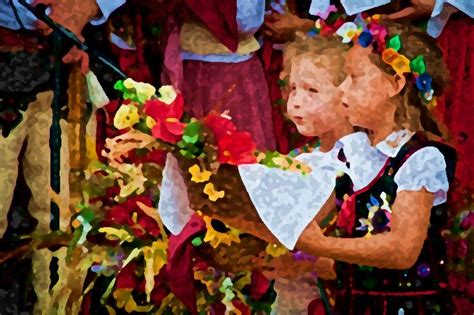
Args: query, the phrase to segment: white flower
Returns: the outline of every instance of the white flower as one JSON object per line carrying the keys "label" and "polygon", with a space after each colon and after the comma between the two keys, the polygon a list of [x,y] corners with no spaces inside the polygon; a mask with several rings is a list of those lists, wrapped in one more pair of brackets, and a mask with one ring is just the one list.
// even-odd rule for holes
{"label": "white flower", "polygon": [[352,22],[345,22],[335,33],[343,38],[342,43],[347,43],[351,42],[352,38],[358,33],[358,28],[356,24]]}
{"label": "white flower", "polygon": [[177,96],[177,94],[173,86],[169,85],[165,85],[165,86],[160,87],[158,91],[160,95],[159,100],[169,105],[173,103]]}
{"label": "white flower", "polygon": [[434,93],[434,91],[432,88],[430,91],[426,91],[423,96],[424,96],[424,97],[427,101],[431,101],[433,97]]}

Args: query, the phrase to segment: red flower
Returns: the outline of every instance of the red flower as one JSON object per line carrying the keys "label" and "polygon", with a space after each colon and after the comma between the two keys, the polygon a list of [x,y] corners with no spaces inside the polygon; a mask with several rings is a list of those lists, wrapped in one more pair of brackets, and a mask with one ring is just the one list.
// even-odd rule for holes
{"label": "red flower", "polygon": [[256,149],[256,145],[253,141],[251,135],[246,132],[239,132],[237,131],[223,137],[217,142],[218,150],[218,161],[222,163],[234,165],[256,163],[256,158],[254,152]]}
{"label": "red flower", "polygon": [[151,117],[157,121],[161,120],[165,120],[168,118],[173,118],[180,119],[183,114],[184,106],[184,100],[183,96],[178,94],[175,100],[171,104],[167,104],[157,99],[148,100],[144,106],[144,112]]}
{"label": "red flower", "polygon": [[251,286],[250,290],[250,294],[253,299],[258,300],[266,293],[270,286],[270,282],[261,272],[257,271],[253,271],[252,273],[250,286]]}
{"label": "red flower", "polygon": [[[118,225],[131,227],[135,235],[136,236],[142,238],[148,235],[155,237],[159,236],[160,230],[156,221],[147,215],[138,207],[137,202],[140,202],[150,207],[152,206],[150,199],[144,196],[138,196],[132,198],[121,204],[115,206],[110,209],[106,215],[104,223],[106,225]],[[136,213],[136,220],[134,223],[134,213]]]}
{"label": "red flower", "polygon": [[135,272],[137,268],[137,265],[133,262],[131,262],[125,266],[117,275],[116,281],[116,285],[118,289],[136,289],[139,284],[139,280]]}
{"label": "red flower", "polygon": [[155,126],[153,126],[152,131],[152,135],[156,138],[173,144],[179,141],[181,138],[184,130],[185,124],[181,123],[178,119],[173,118],[169,118],[164,121],[157,121]]}
{"label": "red flower", "polygon": [[231,120],[220,115],[214,111],[210,112],[204,119],[205,124],[212,132],[217,141],[224,136],[232,133],[238,130]]}
{"label": "red flower", "polygon": [[145,113],[156,121],[156,125],[152,129],[152,134],[154,137],[171,143],[175,143],[181,139],[185,125],[178,120],[183,116],[184,100],[183,95],[177,95],[176,99],[169,105],[157,99],[153,99],[146,102],[144,108]]}
{"label": "red flower", "polygon": [[204,123],[213,132],[218,149],[218,161],[221,163],[236,165],[248,163],[256,163],[256,158],[253,153],[256,149],[256,145],[249,133],[238,131],[237,129],[231,120],[221,116],[214,112],[212,112],[204,118]]}

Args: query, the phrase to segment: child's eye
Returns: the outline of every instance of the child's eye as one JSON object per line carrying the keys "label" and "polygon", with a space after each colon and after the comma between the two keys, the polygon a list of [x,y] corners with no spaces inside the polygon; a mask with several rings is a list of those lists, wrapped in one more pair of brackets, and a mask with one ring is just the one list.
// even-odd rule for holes
{"label": "child's eye", "polygon": [[317,89],[313,88],[309,88],[309,91],[312,93],[318,93],[319,91]]}

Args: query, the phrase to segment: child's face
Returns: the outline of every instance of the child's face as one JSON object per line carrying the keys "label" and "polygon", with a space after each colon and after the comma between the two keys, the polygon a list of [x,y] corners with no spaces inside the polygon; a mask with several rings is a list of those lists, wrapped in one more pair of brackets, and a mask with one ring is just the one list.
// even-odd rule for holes
{"label": "child's face", "polygon": [[341,99],[342,93],[334,83],[334,78],[337,72],[343,70],[331,69],[314,65],[314,55],[306,55],[298,58],[293,62],[290,77],[290,85],[291,91],[289,95],[287,106],[288,117],[294,122],[298,130],[302,135],[312,137],[321,135],[333,129],[345,121],[345,114]]}
{"label": "child's face", "polygon": [[347,77],[340,87],[343,92],[342,100],[347,107],[349,119],[352,125],[367,128],[373,127],[374,122],[380,121],[376,118],[384,114],[388,108],[389,101],[391,97],[399,93],[404,84],[404,79],[400,79],[400,82],[395,81],[394,78],[385,73],[376,65],[370,60],[371,48],[364,48],[357,45],[350,49],[346,56],[345,68]]}

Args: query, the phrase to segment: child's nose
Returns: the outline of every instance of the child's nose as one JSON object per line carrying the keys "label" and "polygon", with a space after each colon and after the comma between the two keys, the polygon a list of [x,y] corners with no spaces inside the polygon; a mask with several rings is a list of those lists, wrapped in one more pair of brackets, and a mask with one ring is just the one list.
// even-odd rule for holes
{"label": "child's nose", "polygon": [[347,93],[349,90],[350,85],[352,84],[352,80],[349,74],[339,86],[339,88],[343,93]]}

